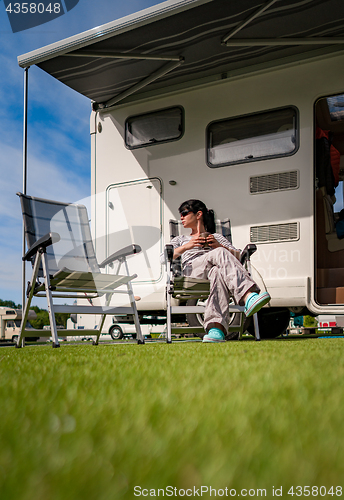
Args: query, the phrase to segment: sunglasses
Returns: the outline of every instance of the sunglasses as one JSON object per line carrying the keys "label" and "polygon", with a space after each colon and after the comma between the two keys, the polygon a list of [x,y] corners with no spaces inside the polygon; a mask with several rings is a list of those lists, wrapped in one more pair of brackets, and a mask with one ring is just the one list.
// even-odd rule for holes
{"label": "sunglasses", "polygon": [[190,210],[184,209],[186,210],[181,211],[180,213],[180,217],[184,217],[192,211]]}

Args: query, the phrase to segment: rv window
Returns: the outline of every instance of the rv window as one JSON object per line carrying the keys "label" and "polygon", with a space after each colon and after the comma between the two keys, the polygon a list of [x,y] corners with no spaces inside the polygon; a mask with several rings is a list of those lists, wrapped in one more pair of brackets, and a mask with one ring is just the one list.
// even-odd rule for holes
{"label": "rv window", "polygon": [[212,168],[264,159],[295,154],[298,146],[297,129],[296,125],[297,119],[297,110],[293,107],[280,109],[212,122],[207,129],[207,165]]}
{"label": "rv window", "polygon": [[344,94],[343,94],[332,97],[328,97],[327,100],[328,107],[330,115],[331,121],[342,121],[344,118]]}
{"label": "rv window", "polygon": [[183,108],[179,107],[175,107],[157,111],[147,114],[134,116],[127,119],[125,126],[125,143],[128,148],[131,149],[177,140],[182,137],[184,130]]}

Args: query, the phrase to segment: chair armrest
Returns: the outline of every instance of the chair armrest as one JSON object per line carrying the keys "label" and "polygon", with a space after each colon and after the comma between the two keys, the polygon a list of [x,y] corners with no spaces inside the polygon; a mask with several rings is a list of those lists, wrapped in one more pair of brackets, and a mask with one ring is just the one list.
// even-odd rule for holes
{"label": "chair armrest", "polygon": [[111,263],[116,260],[118,260],[137,253],[141,252],[142,248],[138,245],[134,244],[126,247],[118,251],[111,255],[101,263],[99,264],[99,268],[103,268],[107,265]]}
{"label": "chair armrest", "polygon": [[59,234],[54,232],[50,232],[45,235],[35,242],[28,250],[22,259],[24,261],[29,261],[37,252],[41,250],[45,250],[46,248],[54,243],[58,242],[60,240],[60,236]]}
{"label": "chair armrest", "polygon": [[166,266],[168,262],[169,264],[170,271],[171,271],[174,278],[178,277],[183,275],[182,265],[182,261],[181,256],[178,257],[174,259],[174,249],[173,245],[169,244],[166,244],[165,247],[164,258],[165,258],[164,262]]}
{"label": "chair armrest", "polygon": [[165,254],[167,261],[168,261],[172,264],[174,252],[174,248],[173,245],[169,244],[166,244],[165,247]]}
{"label": "chair armrest", "polygon": [[250,260],[251,255],[257,250],[257,246],[254,244],[248,244],[241,253],[240,257],[240,261],[243,266],[245,262]]}

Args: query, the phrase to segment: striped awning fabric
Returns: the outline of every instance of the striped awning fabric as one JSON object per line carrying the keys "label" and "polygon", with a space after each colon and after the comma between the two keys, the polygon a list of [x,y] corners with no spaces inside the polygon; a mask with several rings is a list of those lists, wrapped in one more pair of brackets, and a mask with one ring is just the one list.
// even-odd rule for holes
{"label": "striped awning fabric", "polygon": [[260,0],[169,0],[146,10],[24,55],[18,58],[20,66],[25,67],[35,64],[65,84],[94,101],[96,107],[107,107],[135,92],[140,93],[163,90],[172,86],[186,84],[208,78],[223,78],[255,68],[277,65],[279,60],[286,62],[343,49],[344,25],[344,0],[270,0],[266,9],[256,16],[265,4]]}

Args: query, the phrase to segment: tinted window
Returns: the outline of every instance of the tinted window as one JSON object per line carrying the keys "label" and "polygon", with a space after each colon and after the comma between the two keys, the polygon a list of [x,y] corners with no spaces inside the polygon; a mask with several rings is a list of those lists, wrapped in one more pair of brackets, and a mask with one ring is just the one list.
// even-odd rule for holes
{"label": "tinted window", "polygon": [[147,114],[134,116],[127,119],[125,127],[125,142],[127,147],[132,149],[165,142],[178,140],[183,134],[184,129],[183,110],[179,107],[175,107],[157,111]]}
{"label": "tinted window", "polygon": [[343,94],[332,97],[327,97],[327,102],[331,119],[331,121],[340,121],[344,120],[344,94]]}
{"label": "tinted window", "polygon": [[293,154],[297,149],[297,112],[295,108],[289,107],[281,109],[217,121],[210,124],[207,129],[207,164],[211,167],[218,167],[233,164],[259,160],[264,158],[284,156]]}

